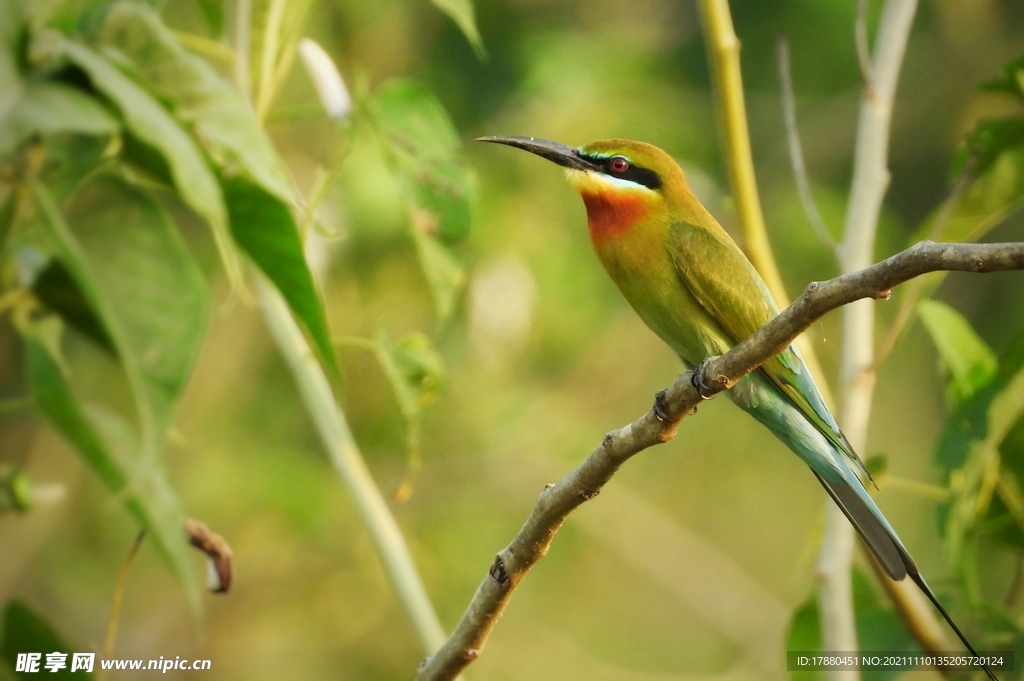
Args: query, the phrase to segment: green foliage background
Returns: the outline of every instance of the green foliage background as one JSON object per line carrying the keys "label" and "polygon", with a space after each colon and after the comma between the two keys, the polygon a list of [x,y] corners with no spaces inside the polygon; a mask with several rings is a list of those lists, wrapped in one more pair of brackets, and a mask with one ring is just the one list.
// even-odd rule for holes
{"label": "green foliage background", "polygon": [[[281,287],[336,382],[345,412],[380,487],[412,496],[393,507],[444,624],[453,627],[496,552],[516,533],[544,484],[562,476],[611,429],[636,418],[679,370],[676,360],[630,311],[589,251],[583,206],[555,169],[523,154],[468,142],[480,134],[524,134],[578,144],[605,137],[637,138],[663,146],[680,160],[699,196],[728,229],[734,225],[696,7],[677,0],[482,0],[474,6],[480,41],[474,40],[466,2],[437,1],[459,24],[421,0],[325,0],[288,4],[279,35],[316,38],[338,63],[357,102],[352,120],[338,124],[322,116],[312,84],[297,59],[262,112],[273,150],[237,121],[244,99],[210,84],[231,81],[230,66],[206,47],[232,32],[231,2],[176,0],[155,5],[172,35],[137,42],[107,25],[101,40],[138,60],[140,74],[119,79],[88,49],[62,36],[97,30],[91,2],[58,2],[50,50],[92,76],[99,100],[81,96],[77,82],[24,81],[43,104],[0,128],[0,155],[26,148],[18,126],[43,128],[47,150],[100,159],[115,155],[124,168],[64,202],[75,174],[31,186],[49,249],[90,270],[97,290],[60,303],[60,272],[36,278],[32,294],[66,319],[59,355],[42,320],[19,327],[13,311],[0,320],[0,464],[28,475],[39,500],[26,513],[0,512],[0,602],[25,601],[74,651],[100,648],[117,573],[141,521],[166,531],[144,544],[125,591],[117,656],[210,658],[216,679],[410,678],[422,654],[257,311],[241,292],[233,296],[222,263],[245,252]],[[792,617],[809,612],[825,496],[801,462],[721,398],[705,405],[672,442],[633,460],[598,498],[574,515],[512,603],[469,678],[524,679],[782,678]],[[920,237],[949,191],[958,150],[970,131],[986,176],[971,187],[949,224],[948,238],[975,238],[983,214],[992,240],[1022,240],[1019,142],[1020,97],[1003,87],[977,88],[1024,51],[1024,6],[1012,1],[931,0],[920,7],[898,93],[891,146],[892,178],[876,255],[883,258]],[[770,234],[791,295],[836,270],[799,206],[787,157],[773,53],[777,31],[789,34],[802,138],[817,199],[834,234],[842,222],[861,83],[853,43],[854,0],[769,2],[731,2],[742,55],[755,158]],[[957,466],[956,417],[973,426],[1021,364],[1013,343],[1024,331],[1024,277],[1014,274],[946,277],[935,295],[966,317],[966,330],[934,307],[912,328],[880,372],[868,457],[886,455],[888,477],[943,486]],[[998,532],[966,532],[969,563],[944,538],[953,509],[882,478],[878,501],[950,609],[1000,644],[1018,643],[1020,606],[1003,611],[1024,544],[996,501],[990,519]],[[206,522],[232,544],[237,577],[230,595],[195,598],[203,564],[174,532],[182,513]],[[840,349],[835,314],[810,330],[831,375]],[[164,228],[162,241],[136,243],[117,230],[132,213]],[[45,128],[59,85],[81,137]],[[5,241],[4,293],[19,287],[14,241]],[[137,339],[164,338],[171,362],[154,365]],[[184,143],[144,103],[155,101],[186,125]],[[298,233],[316,243],[312,274],[298,260]],[[51,386],[32,409],[14,408],[31,384]],[[116,303],[84,323],[71,321],[99,297]],[[106,239],[137,246],[129,263],[111,257]],[[84,256],[72,258],[61,235],[77,228]],[[869,591],[859,597],[875,618],[886,604]],[[322,198],[312,217],[293,190]],[[269,3],[254,2],[254,27],[266,24]],[[162,58],[189,64],[163,81]],[[253,79],[266,45],[254,30]],[[1019,427],[1006,440],[1024,462]],[[104,145],[114,130],[126,131],[121,149]],[[883,328],[898,306],[878,303]],[[14,183],[16,164],[4,164],[3,183]],[[423,468],[411,479],[409,458],[419,455]],[[979,119],[1011,120],[976,129]],[[113,441],[127,451],[102,452]]]}

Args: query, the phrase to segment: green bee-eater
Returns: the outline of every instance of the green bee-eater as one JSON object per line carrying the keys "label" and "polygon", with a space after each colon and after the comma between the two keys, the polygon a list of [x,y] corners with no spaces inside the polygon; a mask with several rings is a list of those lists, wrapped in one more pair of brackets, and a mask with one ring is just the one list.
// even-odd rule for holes
{"label": "green bee-eater", "polygon": [[[642,142],[615,139],[595,142],[578,148],[530,137],[483,137],[480,141],[500,143],[529,151],[564,167],[569,181],[581,194],[587,210],[589,231],[596,254],[623,295],[645,323],[691,367],[726,352],[770,321],[780,311],[765,284],[739,247],[693,194],[680,167],[666,151]],[[969,649],[973,649],[928,586],[911,556],[864,486],[858,474],[868,474],[831,414],[798,350],[790,346],[737,383],[728,393],[735,403],[769,429],[810,467],[817,478],[849,519],[889,577],[898,581],[910,575]]]}

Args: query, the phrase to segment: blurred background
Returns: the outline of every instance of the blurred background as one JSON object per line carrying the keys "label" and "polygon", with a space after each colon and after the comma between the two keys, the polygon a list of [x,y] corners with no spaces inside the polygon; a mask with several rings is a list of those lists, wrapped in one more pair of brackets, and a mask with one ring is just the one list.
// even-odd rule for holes
{"label": "blurred background", "polygon": [[[374,338],[383,325],[392,339],[417,330],[431,336],[443,362],[443,379],[421,419],[422,468],[407,501],[391,503],[446,629],[454,626],[495,555],[518,531],[544,485],[566,474],[611,430],[637,418],[681,369],[673,355],[634,315],[595,260],[588,241],[583,204],[554,167],[526,154],[470,141],[480,135],[532,135],[575,145],[606,137],[637,138],[663,147],[680,161],[699,196],[728,230],[734,225],[707,60],[692,0],[476,0],[474,9],[487,57],[480,60],[455,24],[424,0],[318,0],[301,29],[325,47],[355,91],[404,75],[425,81],[452,117],[476,180],[471,232],[456,248],[468,278],[451,319],[439,325],[409,232],[400,190],[365,125],[340,128],[319,116],[293,113],[318,101],[311,82],[296,61],[267,117],[267,131],[301,189],[316,184],[318,168],[340,166],[317,213],[334,234],[317,242],[315,267],[334,336]],[[632,459],[598,498],[574,513],[512,601],[467,680],[783,678],[789,618],[814,590],[814,563],[823,528],[825,495],[801,462],[725,399],[716,399],[683,424],[676,439]],[[165,453],[170,476],[188,514],[203,521],[232,545],[237,576],[230,594],[204,597],[201,631],[194,626],[181,589],[151,545],[144,543],[125,589],[116,656],[210,658],[216,679],[408,679],[422,655],[345,491],[336,476],[261,318],[250,305],[232,302],[206,230],[185,231],[213,291],[211,323]],[[855,0],[734,1],[755,161],[770,236],[791,297],[838,270],[800,207],[786,149],[774,50],[780,30],[789,37],[800,128],[815,196],[837,239],[845,208],[861,84],[854,43]],[[883,210],[876,258],[901,250],[950,191],[952,158],[979,118],[1010,113],[1012,101],[976,88],[1024,51],[1024,5],[1016,0],[922,0],[900,79],[891,142],[892,183]],[[0,597],[21,599],[82,650],[101,646],[115,580],[138,526],[66,444],[29,411],[0,415],[0,459],[23,469],[36,484],[61,485],[64,497],[21,514],[0,514]],[[892,476],[941,485],[932,451],[945,418],[944,381],[934,343],[916,322],[880,372],[867,456],[887,454]],[[342,404],[377,483],[390,499],[407,468],[406,426],[386,377],[370,352],[346,345],[338,350],[347,383]],[[999,356],[1024,329],[1024,277],[1014,274],[950,275],[935,296],[961,312]],[[934,500],[883,485],[878,502],[940,594],[948,581]],[[87,341],[70,337],[65,344],[81,383],[102,394],[111,369]],[[171,29],[217,38],[197,3],[175,0],[158,8]],[[830,379],[835,378],[840,337],[835,313],[809,330]],[[987,240],[1024,240],[1024,218],[1007,218]],[[1007,584],[1016,568],[1011,555],[993,554],[990,578]],[[22,360],[5,334],[2,373],[9,378]],[[881,330],[893,316],[895,303],[877,303]]]}

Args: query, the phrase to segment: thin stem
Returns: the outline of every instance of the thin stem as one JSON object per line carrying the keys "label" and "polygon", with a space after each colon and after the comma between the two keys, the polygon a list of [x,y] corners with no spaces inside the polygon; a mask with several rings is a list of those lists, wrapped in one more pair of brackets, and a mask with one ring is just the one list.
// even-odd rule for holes
{"label": "thin stem", "polygon": [[378,353],[380,349],[379,345],[375,342],[368,339],[357,337],[345,336],[343,337],[336,337],[332,338],[332,344],[336,346],[357,348],[373,352]]}
{"label": "thin stem", "polygon": [[952,495],[948,488],[920,481],[887,474],[884,479],[883,487],[899,490],[930,500],[940,502],[946,501]]}
{"label": "thin stem", "polygon": [[838,246],[830,233],[815,202],[806,170],[803,152],[798,129],[790,65],[790,59],[788,42],[784,34],[780,34],[777,43],[777,52],[778,72],[790,159],[801,203],[815,233],[823,244],[835,255]]}
{"label": "thin stem", "polygon": [[410,620],[424,653],[432,652],[442,645],[446,638],[398,525],[367,468],[342,412],[338,407],[324,372],[281,296],[262,276],[256,275],[257,298],[266,323],[292,373],[300,393],[326,447],[331,461],[349,493],[381,561],[389,581]]}
{"label": "thin stem", "polygon": [[874,92],[873,68],[871,62],[867,25],[867,12],[869,8],[870,0],[858,0],[854,29],[857,58],[866,92]]}
{"label": "thin stem", "polygon": [[254,107],[258,118],[263,121],[275,94],[276,84],[274,77],[277,63],[282,28],[287,0],[272,0],[263,33],[261,48],[261,59],[258,84]]}
{"label": "thin stem", "polygon": [[146,533],[144,529],[139,531],[126,556],[119,572],[112,598],[111,608],[108,620],[103,651],[104,657],[109,660],[113,655],[123,596],[134,560],[145,537]]}
{"label": "thin stem", "polygon": [[250,61],[250,35],[251,13],[251,0],[236,0],[235,11],[233,74],[236,86],[247,102],[251,102]]}
{"label": "thin stem", "polygon": [[[852,182],[842,244],[839,251],[841,269],[844,274],[861,270],[872,261],[881,205],[890,181],[887,159],[894,96],[910,30],[917,7],[917,0],[887,0],[883,10],[873,61],[865,67],[868,75],[861,101]],[[825,650],[858,650],[850,578],[855,532],[838,507],[829,500],[827,507],[829,529],[819,557],[818,575],[821,609],[822,644]],[[839,421],[854,450],[865,451],[876,375],[873,370],[874,308],[870,301],[859,301],[844,308],[841,371],[842,408]],[[858,8],[858,35],[866,35],[865,23],[866,3],[862,1]],[[835,671],[825,673],[828,679],[856,679],[859,675],[846,675]],[[866,38],[857,42],[865,47],[858,52],[866,52]]]}

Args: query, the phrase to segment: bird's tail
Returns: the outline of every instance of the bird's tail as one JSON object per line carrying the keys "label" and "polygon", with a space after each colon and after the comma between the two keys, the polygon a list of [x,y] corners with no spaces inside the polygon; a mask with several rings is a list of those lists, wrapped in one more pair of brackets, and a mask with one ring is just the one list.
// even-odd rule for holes
{"label": "bird's tail", "polygon": [[[968,650],[975,658],[979,655],[931,590],[911,557],[891,527],[880,518],[881,514],[870,499],[865,500],[848,482],[831,482],[816,473],[817,478],[854,527],[888,576],[895,581],[900,581],[908,575],[932,603]],[[982,663],[983,669],[992,681],[999,681],[987,664]]]}

